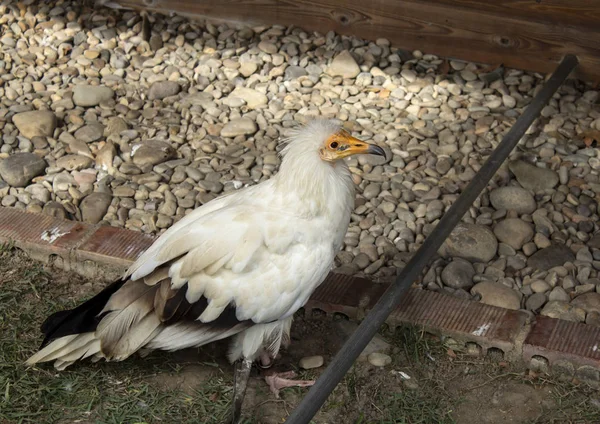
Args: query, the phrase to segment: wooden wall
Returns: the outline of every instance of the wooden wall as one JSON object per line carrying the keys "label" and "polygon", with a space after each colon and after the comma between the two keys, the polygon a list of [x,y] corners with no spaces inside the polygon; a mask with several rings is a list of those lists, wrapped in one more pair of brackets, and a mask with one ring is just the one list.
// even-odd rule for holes
{"label": "wooden wall", "polygon": [[167,13],[173,11],[184,15],[242,22],[291,25],[324,33],[332,29],[340,34],[355,35],[366,39],[387,38],[397,47],[410,50],[417,49],[442,56],[540,72],[550,72],[566,53],[577,54],[581,63],[575,75],[580,78],[594,82],[600,81],[600,0],[399,0],[116,0],[124,7]]}

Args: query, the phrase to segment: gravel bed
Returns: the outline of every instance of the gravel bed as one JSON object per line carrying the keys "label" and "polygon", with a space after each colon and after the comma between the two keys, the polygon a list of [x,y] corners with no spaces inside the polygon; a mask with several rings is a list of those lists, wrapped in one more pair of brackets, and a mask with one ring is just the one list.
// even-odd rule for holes
{"label": "gravel bed", "polygon": [[[84,8],[77,2],[40,3],[30,0],[0,4],[0,129],[0,202],[2,206],[158,234],[195,208],[224,193],[268,179],[279,168],[278,142],[292,127],[315,116],[337,117],[356,136],[373,141],[388,150],[388,158],[357,156],[348,160],[358,186],[355,211],[338,262],[338,272],[367,275],[379,281],[390,281],[427,236],[543,84],[545,75],[462,62],[395,48],[384,38],[371,42],[330,33],[323,35],[281,26],[243,28],[192,22],[180,17],[152,16],[152,35],[144,41],[141,17],[135,12]],[[599,91],[579,81],[569,81],[562,87],[463,220],[423,278],[422,287],[513,309],[600,325],[600,237],[597,233],[600,157],[595,143],[600,141]]]}

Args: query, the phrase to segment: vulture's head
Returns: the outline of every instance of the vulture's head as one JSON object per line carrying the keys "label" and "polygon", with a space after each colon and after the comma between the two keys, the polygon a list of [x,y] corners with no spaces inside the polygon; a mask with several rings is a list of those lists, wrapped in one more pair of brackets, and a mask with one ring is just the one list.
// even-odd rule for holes
{"label": "vulture's head", "polygon": [[291,160],[295,162],[302,158],[319,159],[324,163],[334,164],[343,159],[356,154],[373,154],[385,157],[385,151],[380,147],[376,145],[367,143],[354,137],[342,127],[339,121],[334,120],[316,119],[311,121],[307,124],[294,131],[287,141],[287,145],[282,152],[284,156],[284,162]]}

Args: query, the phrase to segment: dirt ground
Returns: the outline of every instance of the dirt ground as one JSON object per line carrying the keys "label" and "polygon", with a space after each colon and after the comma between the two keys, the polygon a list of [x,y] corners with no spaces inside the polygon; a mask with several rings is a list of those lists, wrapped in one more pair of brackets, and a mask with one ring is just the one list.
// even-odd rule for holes
{"label": "dirt ground", "polygon": [[[105,283],[89,281],[75,274],[47,268],[18,251],[4,246],[0,251],[0,423],[221,423],[226,421],[232,387],[233,368],[224,358],[226,343],[173,353],[154,353],[144,359],[133,358],[121,363],[80,363],[60,373],[46,364],[28,370],[22,363],[36,348],[41,340],[38,328],[46,315],[58,309],[70,307],[99,290]],[[461,424],[504,423],[600,423],[600,393],[590,387],[532,373],[517,366],[484,358],[476,358],[448,348],[441,341],[413,327],[381,334],[391,345],[392,364],[380,369],[364,361],[357,363],[335,391],[313,422],[333,424],[362,423],[457,423]],[[310,355],[324,355],[326,365],[342,345],[344,338],[339,323],[324,317],[298,317],[292,330],[292,343],[277,364],[277,370],[297,370],[301,378],[316,378],[324,368],[304,372],[297,369],[299,358]],[[282,390],[280,399],[275,399],[257,370],[253,371],[244,408],[245,423],[282,423],[307,390],[294,388]]]}

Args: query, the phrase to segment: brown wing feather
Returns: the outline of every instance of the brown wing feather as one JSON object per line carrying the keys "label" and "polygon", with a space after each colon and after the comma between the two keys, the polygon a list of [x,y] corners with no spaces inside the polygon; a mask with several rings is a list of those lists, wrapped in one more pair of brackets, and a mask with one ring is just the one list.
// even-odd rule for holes
{"label": "brown wing feather", "polygon": [[165,322],[164,315],[164,310],[167,303],[175,296],[176,296],[178,291],[171,288],[171,282],[168,278],[163,280],[159,283],[159,287],[155,294],[154,303],[154,309],[159,317],[161,321]]}
{"label": "brown wing feather", "polygon": [[169,278],[169,264],[165,265],[167,266],[163,266],[143,278],[145,284],[151,286],[156,284]]}
{"label": "brown wing feather", "polygon": [[[204,339],[208,341],[219,335],[233,334],[253,325],[249,320],[243,321],[237,320],[235,304],[228,305],[216,319],[205,324],[197,320],[211,302],[204,295],[194,303],[189,303],[186,297],[189,288],[187,284],[178,289],[173,289],[167,273],[171,264],[166,264],[142,279],[120,281],[72,311],[64,311],[56,314],[47,321],[44,328],[47,338],[46,347],[31,358],[33,363],[55,357],[58,364],[70,365],[81,350],[81,338],[86,334],[92,337],[94,350],[90,355],[97,359],[102,356],[109,360],[123,360],[148,345],[168,327],[182,325],[194,340],[194,327],[198,329],[198,334],[202,335],[199,342]],[[82,335],[67,347],[61,344],[58,338],[78,334]],[[160,349],[177,349],[177,344],[168,343]]]}

